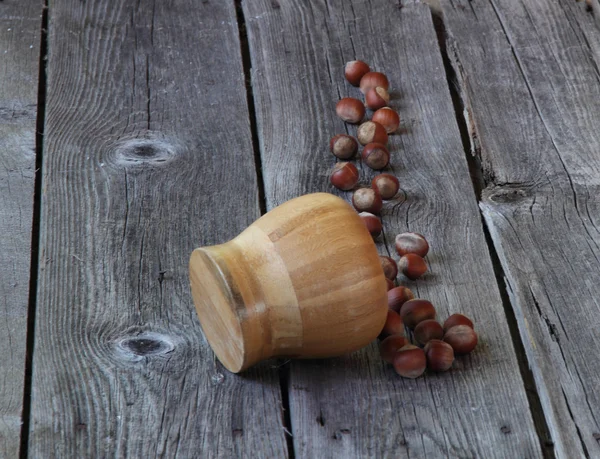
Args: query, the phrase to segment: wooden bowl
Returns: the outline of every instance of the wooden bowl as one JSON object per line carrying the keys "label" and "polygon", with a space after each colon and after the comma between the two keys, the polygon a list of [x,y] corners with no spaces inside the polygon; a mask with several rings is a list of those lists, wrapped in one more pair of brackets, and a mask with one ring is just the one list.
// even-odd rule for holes
{"label": "wooden bowl", "polygon": [[190,275],[193,298],[204,334],[218,358],[229,371],[237,373],[265,359],[277,356],[304,358],[319,358],[336,356],[362,348],[376,338],[383,328],[387,312],[387,289],[384,275],[373,239],[354,209],[345,201],[331,194],[319,193],[296,198],[272,210],[251,225],[232,241],[220,245],[195,249],[190,258]]}

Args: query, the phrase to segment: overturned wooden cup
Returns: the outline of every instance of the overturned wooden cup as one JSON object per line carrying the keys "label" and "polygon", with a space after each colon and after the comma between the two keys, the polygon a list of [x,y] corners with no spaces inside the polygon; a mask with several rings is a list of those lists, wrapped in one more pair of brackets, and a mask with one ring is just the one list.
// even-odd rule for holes
{"label": "overturned wooden cup", "polygon": [[261,361],[272,357],[319,358],[336,356],[359,349],[375,339],[382,329],[387,315],[387,289],[384,275],[373,239],[358,215],[347,202],[331,194],[316,193],[291,200],[265,214],[234,239],[222,245],[194,249],[190,261],[190,275],[193,298],[204,334],[218,358],[228,370],[237,373]]}

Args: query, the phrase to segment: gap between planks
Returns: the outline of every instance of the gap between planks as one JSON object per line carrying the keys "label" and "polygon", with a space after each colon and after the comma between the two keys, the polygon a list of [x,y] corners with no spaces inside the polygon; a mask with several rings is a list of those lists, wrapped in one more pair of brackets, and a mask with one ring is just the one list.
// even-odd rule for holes
{"label": "gap between planks", "polygon": [[47,80],[48,30],[48,0],[44,0],[42,8],[40,43],[36,127],[35,140],[35,170],[33,211],[31,239],[29,289],[26,338],[26,356],[25,363],[22,419],[19,458],[24,459],[28,458],[28,447],[30,424],[32,376],[32,368],[34,347],[36,307],[37,303],[37,288],[39,261],[40,229],[42,185],[42,166],[44,139],[45,111]]}
{"label": "gap between planks", "polygon": [[[242,6],[242,0],[235,0],[236,16],[239,34],[241,54],[250,124],[253,150],[257,180],[259,204],[261,215],[264,215],[267,211],[265,192],[259,143],[259,136],[258,132],[251,72],[252,68],[252,64],[246,26],[245,17]],[[293,430],[290,413],[289,392],[289,368],[288,361],[283,361],[278,367],[279,384],[280,388],[282,404],[282,421],[286,440],[289,459],[295,459],[295,454],[293,438]]]}

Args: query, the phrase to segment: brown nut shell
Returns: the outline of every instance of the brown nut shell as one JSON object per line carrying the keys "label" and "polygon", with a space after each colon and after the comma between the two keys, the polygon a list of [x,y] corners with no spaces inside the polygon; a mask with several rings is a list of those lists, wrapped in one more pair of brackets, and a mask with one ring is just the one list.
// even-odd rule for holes
{"label": "brown nut shell", "polygon": [[357,140],[353,137],[349,135],[343,134],[339,134],[330,139],[330,150],[333,154],[335,156],[340,159],[350,159],[354,157],[358,150],[358,144]]}
{"label": "brown nut shell", "polygon": [[389,163],[390,156],[389,152],[386,147],[382,144],[374,143],[368,143],[364,148],[361,155],[363,161],[366,165],[372,169],[377,170],[385,168]]}
{"label": "brown nut shell", "polygon": [[388,134],[391,134],[397,131],[400,125],[400,117],[396,111],[389,107],[384,107],[375,111],[372,117],[372,121],[380,123],[385,129]]}
{"label": "brown nut shell", "polygon": [[414,299],[414,294],[410,289],[406,287],[401,286],[399,287],[395,287],[388,291],[388,308],[393,310],[399,313],[403,304],[410,300]]}
{"label": "brown nut shell", "polygon": [[385,277],[393,281],[396,279],[398,273],[398,269],[396,261],[390,257],[386,256],[380,256],[380,260],[384,273]]}
{"label": "brown nut shell", "polygon": [[356,124],[360,123],[363,119],[365,115],[365,108],[363,104],[360,100],[353,98],[348,97],[342,99],[337,103],[336,108],[336,112],[339,117],[347,123]]}
{"label": "brown nut shell", "polygon": [[354,164],[346,162],[341,162],[336,164],[330,178],[331,184],[341,190],[347,191],[353,189],[357,184],[359,180],[359,174],[358,170]]}
{"label": "brown nut shell", "polygon": [[413,232],[406,232],[397,235],[395,239],[395,245],[397,253],[401,256],[411,253],[418,255],[422,258],[426,256],[429,250],[429,244],[423,235]]}
{"label": "brown nut shell", "polygon": [[396,372],[402,377],[414,379],[422,375],[426,368],[426,357],[423,350],[413,345],[406,345],[396,352],[393,358],[392,364]]}
{"label": "brown nut shell", "polygon": [[403,304],[400,310],[400,314],[406,326],[413,330],[420,322],[435,318],[436,312],[434,306],[430,301],[422,299],[412,299]]}
{"label": "brown nut shell", "polygon": [[373,189],[377,191],[384,200],[389,200],[396,196],[398,192],[400,186],[399,181],[394,175],[387,173],[382,173],[374,177],[371,184]]}
{"label": "brown nut shell", "polygon": [[360,81],[360,89],[363,94],[367,93],[369,89],[379,87],[381,87],[387,90],[389,89],[389,82],[387,78],[384,73],[378,72],[369,72],[364,74]]}
{"label": "brown nut shell", "polygon": [[380,124],[372,121],[367,121],[360,125],[357,130],[357,136],[358,140],[361,145],[366,145],[370,143],[378,143],[383,145],[387,145],[388,140],[388,136],[386,132],[384,127]]}
{"label": "brown nut shell", "polygon": [[444,336],[444,332],[442,326],[436,320],[432,319],[428,319],[418,323],[414,329],[414,338],[416,342],[420,345],[424,345],[433,339],[441,340]]}
{"label": "brown nut shell", "polygon": [[383,204],[381,198],[373,189],[369,188],[360,188],[354,192],[352,199],[352,203],[356,210],[360,212],[368,212],[374,214],[379,214],[382,208]]}
{"label": "brown nut shell", "polygon": [[[433,371],[440,372],[449,370],[454,362],[454,351],[449,344],[437,339],[432,339],[425,346],[424,351],[426,355],[427,363],[427,368]],[[393,346],[389,345],[387,347],[391,348]]]}
{"label": "brown nut shell", "polygon": [[368,90],[368,91],[365,95],[365,105],[372,110],[377,110],[383,108],[389,104],[390,97],[387,89],[380,87],[376,87]]}
{"label": "brown nut shell", "polygon": [[457,325],[447,330],[444,335],[443,341],[448,343],[454,350],[455,354],[466,354],[471,352],[476,346],[478,342],[478,337],[475,331],[470,327],[466,325]]}
{"label": "brown nut shell", "polygon": [[427,266],[423,258],[413,253],[409,253],[401,257],[398,263],[399,270],[409,279],[416,280],[427,272]]}
{"label": "brown nut shell", "polygon": [[375,215],[369,212],[360,212],[359,215],[370,233],[374,238],[378,237],[382,231],[382,224],[380,219]]}
{"label": "brown nut shell", "polygon": [[354,86],[358,87],[363,76],[370,71],[369,65],[364,62],[359,60],[357,60],[346,62],[345,69],[345,76],[349,83]]}
{"label": "brown nut shell", "polygon": [[466,316],[462,314],[453,314],[447,318],[443,325],[444,332],[445,332],[452,327],[459,325],[466,325],[474,329],[474,325],[472,321]]}
{"label": "brown nut shell", "polygon": [[382,359],[388,363],[392,363],[394,357],[397,351],[411,342],[402,334],[397,334],[395,335],[391,335],[385,338],[380,344],[379,348]]}

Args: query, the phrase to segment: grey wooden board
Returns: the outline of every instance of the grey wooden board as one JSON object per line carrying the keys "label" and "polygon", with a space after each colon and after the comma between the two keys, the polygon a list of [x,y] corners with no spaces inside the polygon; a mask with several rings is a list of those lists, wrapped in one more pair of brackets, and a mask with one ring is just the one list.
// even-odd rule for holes
{"label": "grey wooden board", "polygon": [[467,110],[474,153],[480,156],[487,184],[481,206],[505,272],[512,303],[558,457],[598,457],[600,453],[600,393],[600,368],[597,356],[600,351],[600,265],[599,205],[600,161],[600,82],[598,45],[592,45],[591,36],[598,40],[599,34],[584,3],[541,0],[522,2],[516,0],[470,1],[442,2],[451,50]]}
{"label": "grey wooden board", "polygon": [[[344,62],[360,57],[390,76],[394,105],[404,119],[404,133],[391,138],[392,171],[399,176],[403,192],[399,199],[386,205],[384,215],[387,245],[379,244],[383,254],[392,246],[394,234],[407,230],[423,232],[431,242],[430,273],[422,280],[406,283],[422,297],[433,300],[442,319],[454,312],[464,312],[474,318],[482,341],[473,355],[458,360],[452,372],[410,380],[402,379],[380,360],[375,343],[361,351],[338,359],[291,362],[289,392],[295,457],[539,457],[541,452],[510,337],[481,224],[481,220],[468,171],[430,11],[425,4],[406,5],[400,10],[395,2],[383,0],[294,2],[249,0],[243,2],[252,60],[252,74],[267,204],[269,209],[295,196],[316,191],[335,191],[329,184],[329,172],[335,162],[328,150],[329,137],[345,131],[344,125],[335,115],[335,103],[342,96],[358,96],[360,91],[346,84],[343,75]],[[362,170],[364,184],[374,173]]]}
{"label": "grey wooden board", "polygon": [[25,368],[27,321],[35,171],[35,139],[38,79],[42,6],[40,2],[11,0],[0,3],[0,350],[0,453],[0,457],[17,457],[19,449],[23,402],[23,387]]}
{"label": "grey wooden board", "polygon": [[259,216],[258,194],[234,1],[159,1],[87,2],[61,0],[50,2],[48,89],[41,226],[41,261],[36,324],[29,451],[31,457],[285,457],[287,453],[282,420],[281,399],[277,371],[264,365],[242,376],[231,375],[217,363],[202,334],[190,295],[187,265],[192,248],[227,241]]}

